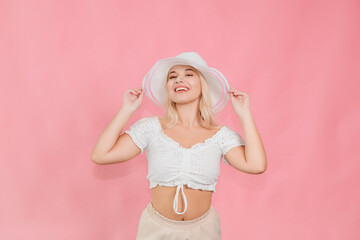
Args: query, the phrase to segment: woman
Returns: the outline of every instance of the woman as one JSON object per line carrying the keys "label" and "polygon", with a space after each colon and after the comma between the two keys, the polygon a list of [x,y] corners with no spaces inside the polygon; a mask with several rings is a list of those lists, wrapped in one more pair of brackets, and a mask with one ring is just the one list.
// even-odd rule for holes
{"label": "woman", "polygon": [[[94,150],[92,160],[99,164],[108,164],[122,162],[129,160],[146,150],[146,154],[148,161],[148,177],[152,191],[152,199],[143,211],[139,223],[137,239],[221,239],[220,215],[211,204],[212,197],[220,170],[220,161],[224,156],[224,162],[240,171],[253,174],[262,173],[266,168],[266,155],[260,138],[251,115],[248,95],[233,88],[229,89],[225,78],[217,69],[208,67],[205,61],[195,52],[185,52],[175,57],[159,60],[144,78],[143,83],[143,88],[131,89],[125,92],[121,109],[102,134]],[[120,134],[124,126],[133,113],[138,109],[142,101],[144,93],[157,104],[167,110],[164,117],[153,116],[140,119],[122,134]],[[243,128],[247,146],[245,150],[245,142],[239,134],[228,127],[218,125],[214,118],[214,114],[220,111],[225,105],[230,96],[233,108],[239,118],[239,122]]]}

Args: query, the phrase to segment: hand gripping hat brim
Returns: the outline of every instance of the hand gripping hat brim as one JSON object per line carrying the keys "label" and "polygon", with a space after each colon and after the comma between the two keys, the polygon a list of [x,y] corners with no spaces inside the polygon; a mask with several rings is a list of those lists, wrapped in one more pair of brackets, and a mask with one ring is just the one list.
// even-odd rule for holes
{"label": "hand gripping hat brim", "polygon": [[212,102],[212,108],[214,113],[216,113],[223,109],[229,99],[229,86],[225,76],[221,72],[214,68],[208,67],[206,62],[195,52],[185,52],[173,57],[158,60],[143,79],[142,86],[146,95],[155,103],[160,107],[165,108],[167,95],[166,88],[166,81],[168,73],[171,67],[175,65],[189,65],[200,71],[203,75],[208,84]]}

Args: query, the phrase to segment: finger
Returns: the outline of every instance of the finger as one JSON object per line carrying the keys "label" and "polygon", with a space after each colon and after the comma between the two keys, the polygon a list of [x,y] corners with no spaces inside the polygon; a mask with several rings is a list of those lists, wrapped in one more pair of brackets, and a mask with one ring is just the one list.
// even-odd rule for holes
{"label": "finger", "polygon": [[140,89],[136,89],[136,92],[140,94],[142,92],[143,92],[141,88]]}
{"label": "finger", "polygon": [[245,93],[239,91],[235,91],[235,92],[232,93],[234,94],[241,95],[245,95]]}
{"label": "finger", "polygon": [[242,93],[234,92],[232,95],[236,97],[241,96],[239,97],[244,96]]}
{"label": "finger", "polygon": [[230,89],[230,92],[241,92],[239,90],[235,89]]}
{"label": "finger", "polygon": [[138,91],[136,88],[134,88],[130,90],[133,91],[135,92]]}
{"label": "finger", "polygon": [[133,90],[130,90],[130,94],[135,95],[135,96],[139,95],[139,93]]}

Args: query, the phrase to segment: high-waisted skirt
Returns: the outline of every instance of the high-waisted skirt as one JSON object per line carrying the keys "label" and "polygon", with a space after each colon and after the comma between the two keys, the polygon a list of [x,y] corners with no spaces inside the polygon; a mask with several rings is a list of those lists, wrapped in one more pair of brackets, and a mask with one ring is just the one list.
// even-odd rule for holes
{"label": "high-waisted skirt", "polygon": [[150,202],[143,211],[140,218],[136,240],[198,240],[202,239],[211,240],[221,240],[221,235],[220,216],[213,206],[211,204],[208,211],[196,219],[184,221],[178,221],[170,219],[162,215],[153,208],[151,200]]}

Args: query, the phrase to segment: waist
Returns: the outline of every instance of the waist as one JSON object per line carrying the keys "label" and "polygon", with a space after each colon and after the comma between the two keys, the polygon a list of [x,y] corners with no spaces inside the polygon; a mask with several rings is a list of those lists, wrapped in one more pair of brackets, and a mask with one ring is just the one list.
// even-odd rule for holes
{"label": "waist", "polygon": [[[170,219],[179,221],[190,220],[197,218],[201,216],[209,210],[211,203],[213,191],[207,191],[199,189],[192,189],[184,185],[183,190],[187,200],[187,209],[184,214],[179,215],[174,211],[173,204],[174,197],[176,193],[177,188],[176,186],[172,187],[158,185],[152,189],[152,202],[154,209],[164,216]],[[177,207],[178,211],[183,211],[185,207],[185,203],[183,198],[179,197],[179,202],[178,200]]]}

